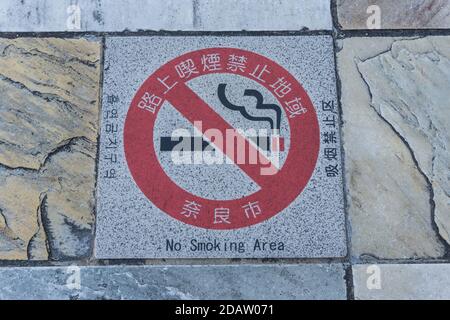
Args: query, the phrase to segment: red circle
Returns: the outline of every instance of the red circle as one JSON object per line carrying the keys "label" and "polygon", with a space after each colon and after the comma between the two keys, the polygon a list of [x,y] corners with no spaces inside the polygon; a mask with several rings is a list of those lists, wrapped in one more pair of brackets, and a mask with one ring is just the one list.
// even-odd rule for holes
{"label": "red circle", "polygon": [[[210,229],[235,229],[250,226],[269,219],[286,208],[299,196],[312,176],[318,157],[320,142],[319,125],[316,112],[310,99],[300,83],[286,70],[273,61],[261,55],[246,50],[231,48],[208,48],[187,53],[168,62],[152,74],[139,89],[132,101],[127,114],[124,130],[124,148],[129,169],[137,185],[144,194],[156,207],[178,220],[194,226]],[[299,97],[307,112],[295,117],[288,117],[290,129],[290,147],[288,155],[283,166],[275,175],[261,176],[261,189],[250,195],[236,200],[213,200],[201,198],[179,187],[165,172],[158,160],[153,141],[154,126],[159,108],[152,113],[137,106],[145,92],[167,100],[183,99],[176,94],[182,95],[184,82],[209,73],[229,73],[247,77],[261,84],[276,97],[283,109],[287,102]],[[214,71],[197,68],[196,73],[182,79],[175,66],[190,59],[197,66],[201,66],[202,57],[209,54],[217,54],[222,58],[224,66],[226,59],[232,55],[246,57],[246,67],[235,71],[228,70],[224,67]],[[275,83],[280,78],[290,83],[292,90],[281,98],[270,85]],[[229,210],[230,216],[229,223],[214,223],[214,211],[218,208],[225,208]],[[201,205],[198,215],[188,216],[182,214],[183,208],[189,200]],[[254,78],[249,74],[258,67],[268,66],[264,74],[263,82]],[[260,209],[258,215],[248,216],[245,212],[245,205],[256,203]],[[199,122],[205,115],[188,111],[191,120],[198,116]],[[178,82],[170,91],[160,80],[165,80],[166,86]]]}

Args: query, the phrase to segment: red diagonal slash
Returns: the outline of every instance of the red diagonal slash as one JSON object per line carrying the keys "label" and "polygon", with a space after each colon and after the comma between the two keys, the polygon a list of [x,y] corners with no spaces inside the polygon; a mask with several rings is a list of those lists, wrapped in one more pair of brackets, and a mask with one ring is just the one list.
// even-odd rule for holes
{"label": "red diagonal slash", "polygon": [[[235,162],[235,155],[233,158],[233,151],[225,147],[226,143],[216,146],[233,161],[244,172],[256,183],[262,188],[268,182],[267,176],[261,175],[262,169],[275,173],[279,171],[260,150],[252,145],[245,137],[241,135],[228,123],[218,114],[201,98],[186,85],[183,83],[179,83],[173,92],[169,92],[166,97],[169,102],[189,121],[193,124],[197,121],[201,121],[202,127],[197,127],[208,140],[212,140],[205,132],[209,129],[215,129],[220,131],[225,138],[227,130],[233,130],[236,136],[244,142],[246,150],[250,153],[257,155],[260,160],[255,164],[251,164],[247,161],[243,164]],[[242,150],[238,150],[240,153]]]}

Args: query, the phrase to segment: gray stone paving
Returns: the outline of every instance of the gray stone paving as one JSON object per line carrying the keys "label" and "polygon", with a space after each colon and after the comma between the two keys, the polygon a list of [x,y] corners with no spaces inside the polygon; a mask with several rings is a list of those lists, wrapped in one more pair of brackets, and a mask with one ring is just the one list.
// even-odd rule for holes
{"label": "gray stone paving", "polygon": [[449,275],[450,269],[450,265],[446,264],[394,264],[390,265],[353,265],[353,273],[355,292],[355,299],[364,300],[402,300],[406,299],[413,300],[446,300],[450,299],[450,280]]}
{"label": "gray stone paving", "polygon": [[98,267],[68,267],[0,268],[0,300],[19,299],[33,300],[38,299],[61,299],[142,300],[153,299],[188,300],[218,299],[223,300],[239,300],[290,299],[297,300],[310,299],[341,300],[346,299],[345,273],[342,265],[276,265],[170,266],[120,266]]}
{"label": "gray stone paving", "polygon": [[[1,0],[0,5],[0,300],[7,299],[426,299],[450,299],[450,215],[448,109],[450,78],[450,2],[446,0],[182,0],[126,0]],[[105,168],[105,129],[108,107],[114,104],[120,105],[119,129],[136,88],[159,66],[179,54],[208,46],[235,46],[263,54],[286,68],[307,90],[321,119],[325,115],[319,107],[323,98],[334,99],[342,109],[343,176],[332,182],[319,174],[323,166],[323,154],[306,189],[285,212],[259,224],[236,231],[217,232],[186,225],[156,209],[129,178],[121,148],[118,155],[120,182],[115,184],[100,178]],[[172,166],[167,152],[157,154],[170,180],[204,199],[231,200],[258,191],[258,185],[235,166]],[[277,103],[269,89],[246,78],[211,74],[190,81],[187,85],[232,125],[246,127],[249,123],[217,105],[217,96],[207,90],[225,82],[230,84],[227,92],[232,102],[239,101],[238,88],[254,85],[268,103]],[[288,249],[237,253],[183,251],[166,255],[157,245],[158,239],[169,237],[185,241],[204,240],[236,241],[271,240],[288,244]],[[188,121],[170,106],[164,108],[156,122],[156,131],[168,136],[174,127],[186,126]],[[283,117],[280,130],[287,151],[291,147],[290,128]],[[342,199],[342,179],[345,184],[346,208]],[[286,162],[286,152],[281,152],[281,166]],[[153,144],[159,149],[161,140],[155,139]],[[199,184],[192,176],[203,176]],[[336,145],[342,145],[338,133]]]}
{"label": "gray stone paving", "polygon": [[337,0],[337,11],[339,24],[345,29],[414,29],[418,28],[433,29],[443,29],[450,28],[450,2],[447,0],[394,0]]}
{"label": "gray stone paving", "polygon": [[[326,167],[335,162],[326,159],[322,149],[313,175],[307,187],[286,209],[267,221],[245,228],[230,230],[209,230],[191,226],[176,220],[157,208],[141,191],[130,174],[122,147],[118,149],[118,163],[111,164],[110,158],[109,140],[111,136],[107,131],[111,121],[104,120],[100,147],[96,244],[95,254],[97,258],[130,258],[249,257],[258,258],[277,257],[281,258],[292,257],[342,257],[346,255],[345,232],[345,222],[343,208],[342,181],[341,176],[327,177]],[[331,37],[327,36],[312,37],[146,37],[106,38],[105,64],[107,68],[104,76],[103,101],[108,101],[108,96],[115,95],[119,102],[104,105],[104,119],[113,107],[118,111],[118,133],[113,135],[122,143],[124,121],[132,98],[143,81],[162,65],[183,53],[210,47],[235,47],[259,53],[282,65],[299,80],[311,98],[319,119],[322,135],[331,129],[323,120],[331,116],[322,107],[323,101],[332,101],[335,107],[332,115],[336,121],[334,132],[338,132],[336,89]],[[257,191],[257,186],[234,165],[224,164],[212,166],[206,165],[174,165],[170,153],[158,152],[159,162],[172,180],[196,196],[212,199],[237,199]],[[225,76],[218,74],[199,77],[189,82],[189,87],[199,95],[233,126],[246,130],[246,126],[254,127],[253,122],[243,123],[243,118],[239,113],[232,111],[227,112],[214,94],[218,83],[230,83],[230,88],[237,91],[233,101],[240,101],[243,88],[257,88],[255,81],[229,74]],[[155,150],[159,150],[158,143],[160,136],[171,136],[172,129],[181,128],[190,129],[191,125],[167,103],[158,114],[155,127]],[[275,243],[284,246],[283,250],[259,250],[257,243]],[[220,244],[220,250],[202,251],[196,243],[216,243]],[[245,244],[245,252],[231,251],[225,247],[233,242]],[[182,244],[181,251],[168,250],[168,240]],[[286,115],[282,120],[286,127],[281,133],[290,144]],[[106,173],[111,170],[116,170],[117,178],[111,180]],[[335,148],[337,164],[340,169],[339,148]],[[340,137],[336,136],[335,146],[339,146]],[[229,178],[221,182],[217,179],[223,176]],[[233,211],[231,219],[241,213]],[[286,186],[280,185],[281,190]],[[250,100],[245,103],[254,103]]]}
{"label": "gray stone paving", "polygon": [[0,31],[15,32],[95,31],[110,32],[149,30],[192,30],[203,31],[276,30],[301,30],[305,28],[312,30],[330,30],[332,25],[330,11],[330,0],[281,0],[274,2],[270,0],[249,0],[245,1],[231,0],[128,0],[124,1],[110,0],[66,0],[50,1],[40,0],[32,1],[2,0],[0,4]]}

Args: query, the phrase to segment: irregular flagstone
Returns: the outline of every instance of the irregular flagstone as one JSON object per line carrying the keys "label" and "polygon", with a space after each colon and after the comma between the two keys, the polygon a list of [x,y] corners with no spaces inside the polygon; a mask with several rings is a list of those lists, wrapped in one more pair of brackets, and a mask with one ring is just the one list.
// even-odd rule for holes
{"label": "irregular flagstone", "polygon": [[189,266],[121,266],[99,267],[64,267],[0,268],[0,299],[128,299],[164,299],[179,300],[192,299],[196,300],[209,299],[262,299],[346,299],[345,273],[342,264],[320,265],[232,265],[212,266],[205,265]]}
{"label": "irregular flagstone", "polygon": [[355,299],[364,300],[446,300],[450,299],[450,264],[393,264],[391,265],[357,265],[353,266],[353,278]]}
{"label": "irregular flagstone", "polygon": [[66,144],[71,138],[83,136],[94,142],[97,135],[98,95],[100,44],[96,42],[80,39],[37,39],[25,38],[23,39],[4,39],[0,41],[0,90],[2,107],[0,110],[3,124],[0,128],[0,163],[12,168],[22,167],[32,169],[39,169],[43,164],[48,154]]}
{"label": "irregular flagstone", "polygon": [[16,32],[75,31],[107,31],[112,32],[150,30],[205,30],[209,31],[220,30],[300,30],[304,28],[315,30],[330,30],[332,25],[330,7],[330,0],[280,0],[276,1],[266,0],[248,0],[244,1],[232,0],[225,1],[219,0],[129,0],[125,1],[109,0],[62,0],[55,2],[41,0],[29,1],[3,0],[0,4],[0,31]]}
{"label": "irregular flagstone", "polygon": [[450,39],[446,37],[428,37],[423,39],[399,41],[392,44],[391,51],[357,65],[369,87],[372,95],[372,104],[380,116],[393,126],[394,130],[403,138],[413,154],[419,168],[423,173],[433,193],[431,197],[435,207],[435,221],[438,225],[441,236],[450,244],[450,133],[448,129],[450,125],[450,108],[448,88],[450,87]]}
{"label": "irregular flagstone", "polygon": [[98,113],[98,98],[100,42],[83,39],[24,39],[4,39],[0,41],[0,119],[2,123],[0,132],[0,259],[34,259],[39,260],[84,257],[90,254],[94,216],[94,201],[95,165]]}
{"label": "irregular flagstone", "polygon": [[373,10],[371,6],[375,5],[379,8],[381,27],[383,29],[396,29],[437,28],[450,28],[450,2],[447,0],[398,0],[394,1],[390,0],[337,0],[337,8],[339,24],[345,29],[368,29],[367,22],[379,12]]}
{"label": "irregular flagstone", "polygon": [[48,254],[45,245],[36,247],[38,239],[42,239],[42,233],[38,232],[41,230],[38,221],[40,221],[40,210],[41,202],[39,189],[35,181],[26,177],[27,173],[11,175],[4,169],[0,169],[0,215],[2,223],[0,223],[0,259],[27,259],[29,249],[31,255],[46,258]]}
{"label": "irregular flagstone", "polygon": [[0,259],[6,259],[59,260],[67,258],[87,257],[91,251],[92,233],[94,221],[94,188],[95,146],[91,141],[81,140],[68,145],[56,154],[50,157],[47,163],[41,170],[37,171],[18,169],[19,170],[0,169],[0,204],[3,227],[0,223]]}
{"label": "irregular flagstone", "polygon": [[[448,178],[448,151],[448,141],[445,123],[448,119],[446,107],[448,100],[444,96],[449,84],[448,78],[450,73],[448,58],[443,53],[448,45],[448,40],[437,37],[420,40],[407,40],[388,38],[353,38],[340,41],[341,50],[338,54],[338,67],[342,85],[342,95],[344,148],[346,152],[346,169],[349,210],[352,234],[352,249],[354,257],[362,257],[369,255],[381,258],[406,258],[439,257],[444,256],[446,243],[443,239],[448,236],[448,196],[444,201],[434,195],[448,191],[442,181]],[[433,171],[443,179],[435,178]]]}

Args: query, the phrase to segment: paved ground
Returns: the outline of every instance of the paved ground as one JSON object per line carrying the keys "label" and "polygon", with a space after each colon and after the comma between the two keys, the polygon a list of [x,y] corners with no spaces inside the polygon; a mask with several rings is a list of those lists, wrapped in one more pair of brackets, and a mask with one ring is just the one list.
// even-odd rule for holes
{"label": "paved ground", "polygon": [[[22,298],[191,299],[215,298],[252,299],[449,299],[450,231],[450,98],[450,3],[446,0],[377,0],[225,1],[207,0],[177,1],[142,0],[132,6],[126,1],[23,1],[3,0],[0,8],[0,299]],[[316,172],[310,188],[297,201],[314,207],[304,220],[274,218],[251,234],[240,234],[240,240],[272,234],[295,242],[295,250],[287,253],[174,255],[155,254],[154,239],[169,233],[177,237],[177,224],[166,217],[143,224],[140,216],[139,193],[127,193],[127,202],[113,198],[137,187],[133,184],[102,190],[105,172],[104,153],[114,146],[114,104],[128,106],[135,92],[161,61],[167,61],[183,52],[213,45],[233,44],[261,53],[287,68],[302,84],[315,106],[323,102],[325,93],[336,99],[338,150],[342,155],[342,180],[332,198],[330,185],[320,180],[320,171]],[[339,190],[344,192],[345,213],[340,214]],[[114,219],[124,202],[128,216]],[[325,198],[333,200],[331,213],[323,209]],[[152,57],[151,48],[158,48],[158,57]],[[183,184],[183,175],[170,176]],[[300,205],[292,210],[292,215],[303,210]],[[155,227],[159,223],[167,227],[167,232]],[[196,237],[210,237],[207,233],[197,232]],[[220,239],[233,239],[232,233]]]}

